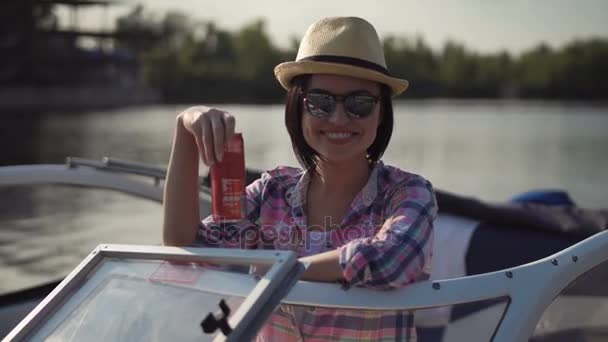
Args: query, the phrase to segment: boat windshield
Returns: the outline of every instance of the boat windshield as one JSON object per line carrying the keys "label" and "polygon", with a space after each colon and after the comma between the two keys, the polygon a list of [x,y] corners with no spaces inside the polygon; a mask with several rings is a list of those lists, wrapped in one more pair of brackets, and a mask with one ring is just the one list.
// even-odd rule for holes
{"label": "boat windshield", "polygon": [[193,263],[175,264],[154,260],[116,260],[111,259],[106,261],[91,279],[76,291],[71,297],[31,339],[36,340],[63,341],[134,341],[138,340],[159,341],[177,340],[182,341],[210,341],[220,333],[219,329],[214,334],[203,334],[200,323],[210,311],[216,311],[221,300],[224,300],[233,312],[237,311],[246,297],[235,293],[230,284],[238,284],[238,293],[251,291],[258,282],[251,276],[212,268]]}
{"label": "boat windshield", "polygon": [[[41,341],[128,341],[141,340],[160,341],[171,340],[188,341],[237,340],[253,337],[295,282],[304,269],[292,252],[222,250],[218,249],[185,249],[172,247],[110,245],[99,247],[77,268],[24,320],[25,324],[12,332],[16,340]],[[247,272],[253,265],[266,265],[267,270],[255,274]],[[169,259],[161,256],[169,252],[173,253]]]}

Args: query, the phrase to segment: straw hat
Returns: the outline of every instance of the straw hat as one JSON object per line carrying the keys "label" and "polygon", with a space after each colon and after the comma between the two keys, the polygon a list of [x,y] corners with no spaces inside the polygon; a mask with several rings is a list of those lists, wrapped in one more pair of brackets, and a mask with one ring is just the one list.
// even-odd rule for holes
{"label": "straw hat", "polygon": [[407,80],[392,77],[387,68],[382,46],[377,33],[373,26],[363,19],[355,17],[332,17],[322,19],[309,27],[300,44],[297,56],[295,61],[282,63],[276,66],[274,70],[276,77],[282,86],[287,90],[291,88],[291,80],[296,76],[304,74],[331,74],[349,76],[374,81],[388,85],[391,89],[393,97],[402,93],[409,87]]}

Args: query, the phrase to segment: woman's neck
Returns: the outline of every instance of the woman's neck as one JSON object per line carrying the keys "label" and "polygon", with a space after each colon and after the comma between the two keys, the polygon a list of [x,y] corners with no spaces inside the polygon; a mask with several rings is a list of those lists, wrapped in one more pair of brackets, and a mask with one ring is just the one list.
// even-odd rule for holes
{"label": "woman's neck", "polygon": [[319,193],[326,194],[353,196],[366,184],[370,174],[370,165],[366,158],[345,162],[335,163],[328,161],[320,161],[317,165],[317,171],[311,181],[311,185],[316,188]]}

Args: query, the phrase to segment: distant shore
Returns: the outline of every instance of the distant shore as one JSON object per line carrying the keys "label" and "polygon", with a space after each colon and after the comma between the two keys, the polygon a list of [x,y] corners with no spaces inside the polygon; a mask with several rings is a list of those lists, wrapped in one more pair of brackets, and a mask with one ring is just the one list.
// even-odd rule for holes
{"label": "distant shore", "polygon": [[[31,86],[7,87],[0,90],[0,114],[6,113],[27,115],[51,112],[64,113],[80,112],[91,110],[109,110],[119,108],[147,105],[180,105],[187,106],[191,104],[228,105],[242,104],[247,105],[283,105],[285,100],[285,93],[281,88],[277,93],[283,96],[257,98],[251,95],[234,96],[235,94],[228,92],[217,96],[203,92],[190,92],[182,96],[175,92],[170,96],[164,96],[160,91],[147,87],[125,87],[105,85],[92,85],[56,86]],[[582,104],[594,106],[608,106],[608,100],[595,100],[570,98],[564,99],[531,98],[513,97],[459,97],[417,96],[407,93],[392,100],[414,103],[434,103],[443,102],[456,106],[485,102],[511,104],[519,102],[529,104],[538,103],[544,105],[553,103],[563,105],[571,105]]]}

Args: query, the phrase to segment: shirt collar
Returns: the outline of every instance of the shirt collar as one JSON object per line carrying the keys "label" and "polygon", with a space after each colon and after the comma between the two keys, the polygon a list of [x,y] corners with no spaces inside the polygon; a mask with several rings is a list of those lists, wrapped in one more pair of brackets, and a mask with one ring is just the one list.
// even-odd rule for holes
{"label": "shirt collar", "polygon": [[287,191],[286,198],[288,204],[292,207],[300,207],[304,205],[306,201],[306,193],[310,179],[310,172],[306,170],[302,175],[296,184]]}
{"label": "shirt collar", "polygon": [[[380,171],[385,165],[379,160],[374,166],[366,183],[353,203],[354,205],[358,198],[366,206],[371,205],[375,199],[378,193],[378,179]],[[286,196],[286,201],[291,208],[302,207],[306,202],[306,196],[311,174],[309,171],[305,171],[296,184],[287,191]]]}

